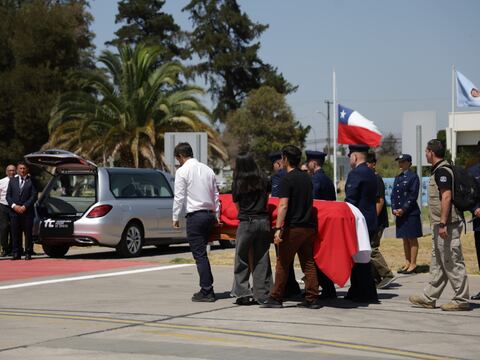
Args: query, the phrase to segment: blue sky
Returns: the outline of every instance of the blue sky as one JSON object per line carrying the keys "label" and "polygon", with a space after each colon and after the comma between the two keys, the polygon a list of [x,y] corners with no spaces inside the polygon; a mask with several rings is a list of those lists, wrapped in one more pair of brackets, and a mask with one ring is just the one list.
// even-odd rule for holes
{"label": "blue sky", "polygon": [[[337,99],[341,104],[358,111],[375,123],[384,134],[392,132],[401,137],[401,120],[404,112],[430,110],[437,111],[438,128],[446,128],[448,113],[451,109],[451,71],[452,65],[480,87],[480,0],[297,0],[238,0],[239,5],[254,21],[270,25],[262,36],[260,55],[261,59],[277,67],[291,83],[299,86],[298,91],[288,97],[288,101],[299,121],[314,128],[308,140],[326,138],[326,121],[316,110],[326,113],[325,99],[332,100],[332,69],[335,68],[337,80]],[[104,49],[104,42],[112,39],[117,26],[114,21],[117,10],[117,0],[90,0],[92,14],[95,18],[92,29],[96,34],[95,43],[98,51]],[[189,0],[167,0],[163,10],[171,14],[182,28],[189,29],[191,25],[186,13],[180,12]]]}

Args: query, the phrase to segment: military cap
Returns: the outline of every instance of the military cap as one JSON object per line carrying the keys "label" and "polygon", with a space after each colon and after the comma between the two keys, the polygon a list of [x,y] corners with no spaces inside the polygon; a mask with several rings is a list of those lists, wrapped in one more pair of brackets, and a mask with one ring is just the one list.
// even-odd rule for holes
{"label": "military cap", "polygon": [[368,153],[369,149],[370,149],[368,145],[349,145],[349,151],[348,155],[349,157],[352,153],[357,152]]}
{"label": "military cap", "polygon": [[412,162],[412,158],[411,155],[407,154],[402,154],[398,156],[395,160],[396,161],[405,161]]}
{"label": "military cap", "polygon": [[324,161],[326,156],[326,153],[319,151],[306,150],[305,152],[307,160],[307,161],[314,160],[319,160]]}

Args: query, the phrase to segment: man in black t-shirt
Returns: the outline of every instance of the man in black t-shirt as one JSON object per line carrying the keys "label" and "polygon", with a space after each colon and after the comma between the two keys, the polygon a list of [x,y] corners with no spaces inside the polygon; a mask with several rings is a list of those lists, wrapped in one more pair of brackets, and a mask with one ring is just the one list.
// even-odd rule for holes
{"label": "man in black t-shirt", "polygon": [[313,243],[316,233],[316,224],[314,218],[313,207],[312,184],[309,175],[298,168],[301,157],[301,150],[295,146],[287,145],[282,150],[282,159],[288,173],[281,179],[278,212],[274,240],[278,248],[275,282],[269,298],[261,307],[270,308],[281,308],[287,279],[289,266],[297,253],[305,276],[305,300],[297,306],[309,308],[320,308],[321,306],[318,301],[319,288],[317,274],[313,256]]}
{"label": "man in black t-shirt", "polygon": [[394,280],[394,276],[379,249],[382,236],[385,228],[389,226],[388,217],[385,200],[385,186],[381,175],[376,172],[376,158],[375,153],[368,153],[366,161],[369,168],[371,168],[375,173],[377,180],[376,208],[377,216],[377,229],[370,240],[372,249],[371,260],[373,275],[378,288],[381,289],[386,288]]}

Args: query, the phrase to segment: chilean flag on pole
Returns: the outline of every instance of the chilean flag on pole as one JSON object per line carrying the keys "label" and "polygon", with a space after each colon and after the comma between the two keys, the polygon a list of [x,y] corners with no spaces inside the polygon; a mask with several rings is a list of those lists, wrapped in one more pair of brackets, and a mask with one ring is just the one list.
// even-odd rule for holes
{"label": "chilean flag on pole", "polygon": [[345,107],[339,104],[338,109],[339,122],[338,127],[338,144],[357,145],[367,145],[371,147],[378,147],[381,143],[382,135],[374,123],[366,118],[358,112]]}

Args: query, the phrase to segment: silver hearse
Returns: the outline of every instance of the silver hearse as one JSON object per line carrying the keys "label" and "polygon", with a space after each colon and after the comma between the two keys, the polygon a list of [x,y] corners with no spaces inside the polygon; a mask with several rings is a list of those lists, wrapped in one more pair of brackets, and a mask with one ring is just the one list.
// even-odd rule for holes
{"label": "silver hearse", "polygon": [[34,238],[36,242],[41,244],[45,253],[51,257],[63,257],[71,246],[86,246],[97,245],[115,248],[122,257],[133,257],[139,255],[144,245],[155,245],[160,248],[165,248],[174,243],[186,243],[185,224],[178,229],[172,229],[173,179],[171,175],[163,171],[152,169],[122,168],[113,168],[99,167],[77,155],[63,150],[47,150],[26,155],[25,159],[30,164],[48,169],[54,168],[53,176],[43,191],[35,207]]}

